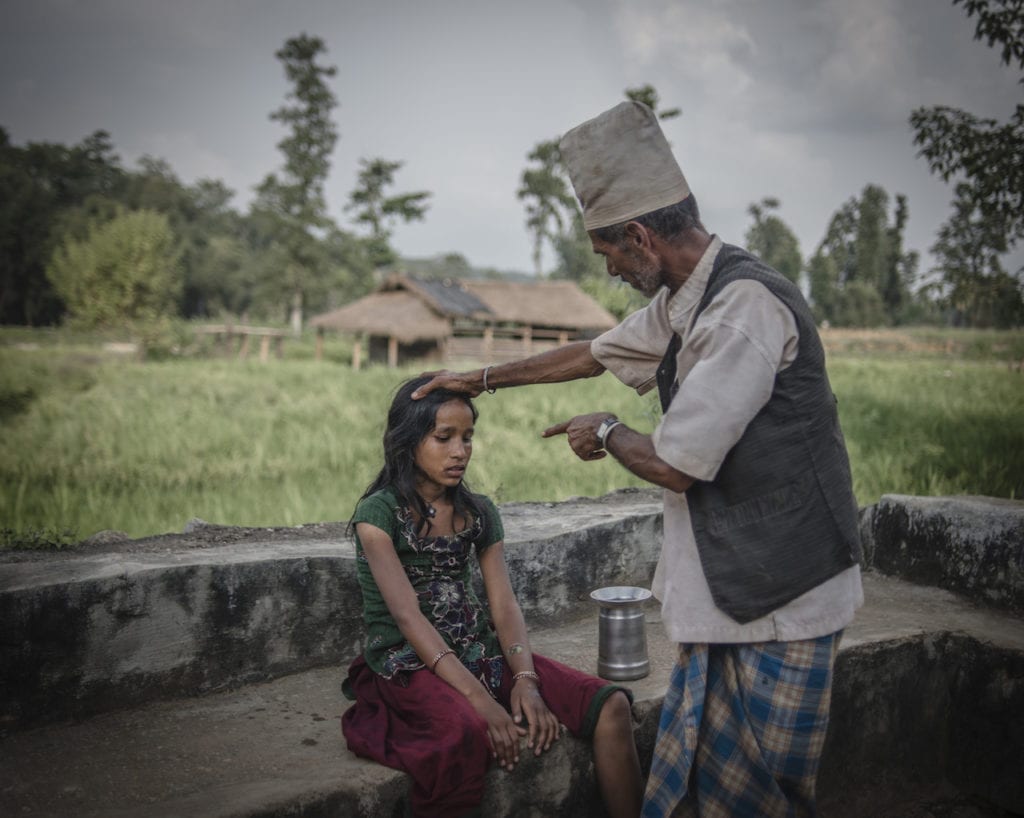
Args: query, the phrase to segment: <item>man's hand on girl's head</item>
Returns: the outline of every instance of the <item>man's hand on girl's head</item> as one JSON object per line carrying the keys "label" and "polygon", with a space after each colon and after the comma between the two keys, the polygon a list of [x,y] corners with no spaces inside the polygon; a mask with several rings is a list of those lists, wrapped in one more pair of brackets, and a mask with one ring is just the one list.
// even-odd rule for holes
{"label": "man's hand on girl's head", "polygon": [[432,380],[415,390],[410,396],[414,400],[421,399],[436,389],[446,389],[456,392],[468,394],[471,398],[479,396],[483,390],[479,376],[479,370],[461,373],[448,370],[422,372],[420,377],[431,377]]}

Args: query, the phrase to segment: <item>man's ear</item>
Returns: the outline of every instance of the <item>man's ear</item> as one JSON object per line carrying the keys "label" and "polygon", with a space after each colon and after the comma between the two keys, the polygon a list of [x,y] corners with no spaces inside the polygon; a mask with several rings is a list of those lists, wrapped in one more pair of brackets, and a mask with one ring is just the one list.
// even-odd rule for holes
{"label": "man's ear", "polygon": [[636,221],[628,221],[624,227],[626,240],[632,245],[637,248],[651,248],[654,235],[643,225]]}
{"label": "man's ear", "polygon": [[637,248],[645,247],[650,244],[650,232],[639,221],[628,221],[625,228],[626,232],[626,241]]}

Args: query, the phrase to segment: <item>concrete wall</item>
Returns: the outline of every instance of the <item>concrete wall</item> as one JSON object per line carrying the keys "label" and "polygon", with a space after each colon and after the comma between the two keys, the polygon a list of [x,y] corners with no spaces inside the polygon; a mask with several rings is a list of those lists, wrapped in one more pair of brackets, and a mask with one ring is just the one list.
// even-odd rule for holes
{"label": "concrete wall", "polygon": [[[315,667],[345,663],[357,652],[362,631],[352,543],[342,535],[310,536],[308,527],[279,532],[199,527],[198,533],[105,544],[79,553],[0,556],[0,731],[88,715],[155,699],[202,693]],[[819,781],[822,813],[838,818],[878,814],[878,804],[909,802],[915,789],[926,794],[944,787],[982,796],[1003,809],[1024,814],[1024,779],[1019,775],[1024,742],[1024,652],[948,629],[892,639],[876,637],[843,647],[838,660],[832,715]],[[622,491],[598,500],[503,505],[511,575],[528,620],[541,627],[593,612],[587,594],[602,584],[649,584],[660,543],[660,498],[656,492]],[[862,513],[867,559],[878,570],[949,589],[987,605],[1015,612],[1020,607],[1023,504],[974,498],[886,498]],[[567,738],[537,765],[528,760],[511,775],[492,772],[484,813],[496,815],[603,814],[596,798],[589,745]],[[365,785],[311,793],[246,815],[402,815],[405,798],[400,776],[352,759],[368,772]],[[660,701],[652,697],[634,706],[641,759],[650,760]]]}
{"label": "concrete wall", "polygon": [[[32,561],[0,562],[0,729],[83,716],[159,698],[198,694],[320,666],[348,663],[358,652],[363,631],[353,543],[342,535],[332,540],[308,540],[294,534],[276,540],[271,530],[256,530],[227,537],[218,526],[209,530],[210,547],[195,547],[203,532],[108,544],[112,550],[74,555],[39,555]],[[510,574],[528,620],[542,626],[574,613],[598,585],[648,584],[660,546],[660,502],[657,492],[621,491],[603,499],[503,506]]]}
{"label": "concrete wall", "polygon": [[985,643],[965,635],[948,632],[862,645],[841,653],[837,660],[831,717],[818,783],[822,814],[842,818],[873,814],[879,803],[913,803],[916,795],[950,789],[974,794],[1015,814],[1024,814],[1024,775],[1020,775],[1024,752],[1024,653]]}
{"label": "concrete wall", "polygon": [[863,510],[861,530],[866,563],[879,571],[916,583],[946,589],[985,604],[1024,614],[1024,501],[982,497],[914,497],[902,495],[884,495],[877,504]]}

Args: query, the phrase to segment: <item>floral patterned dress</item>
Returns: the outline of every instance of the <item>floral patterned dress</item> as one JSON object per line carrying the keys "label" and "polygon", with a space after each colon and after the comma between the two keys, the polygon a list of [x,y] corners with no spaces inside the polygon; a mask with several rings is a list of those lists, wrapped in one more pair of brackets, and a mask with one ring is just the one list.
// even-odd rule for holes
{"label": "floral patterned dress", "polygon": [[[492,690],[499,685],[503,662],[490,661],[503,655],[490,619],[473,586],[471,558],[505,537],[501,520],[492,502],[482,495],[474,495],[484,516],[474,519],[463,531],[451,536],[417,536],[411,512],[399,504],[393,490],[383,489],[365,498],[357,506],[352,521],[369,523],[389,534],[404,570],[418,598],[421,612],[434,626],[468,669]],[[381,676],[401,683],[407,673],[424,668],[424,664],[394,622],[372,575],[358,533],[356,539],[358,581],[362,589],[367,636],[363,655],[368,666]]]}
{"label": "floral patterned dress", "polygon": [[[376,585],[357,535],[357,574],[362,587],[367,638],[363,653],[352,662],[341,689],[353,703],[343,714],[341,728],[351,753],[408,773],[412,781],[409,803],[413,814],[422,818],[447,818],[477,813],[483,798],[486,773],[493,759],[486,724],[463,694],[430,672],[420,672],[425,666],[395,624]],[[417,537],[409,511],[400,506],[392,490],[382,490],[360,501],[352,521],[369,523],[388,533],[419,600],[420,609],[496,701],[509,711],[513,684],[489,616],[473,588],[472,558],[505,538],[498,511],[487,497],[474,496],[482,513],[464,531],[449,537]],[[602,706],[613,692],[627,690],[533,652],[533,663],[543,682],[543,696],[552,713],[575,736],[592,737]]]}

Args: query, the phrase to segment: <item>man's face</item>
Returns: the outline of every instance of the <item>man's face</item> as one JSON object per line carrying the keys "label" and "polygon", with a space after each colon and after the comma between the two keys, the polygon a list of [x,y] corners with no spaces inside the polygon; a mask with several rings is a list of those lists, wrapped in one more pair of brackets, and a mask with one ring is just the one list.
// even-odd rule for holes
{"label": "man's face", "polygon": [[662,285],[662,269],[657,257],[642,250],[631,243],[628,238],[620,245],[605,242],[591,234],[592,247],[595,253],[604,257],[608,274],[614,277],[618,276],[625,282],[648,297],[653,297]]}

